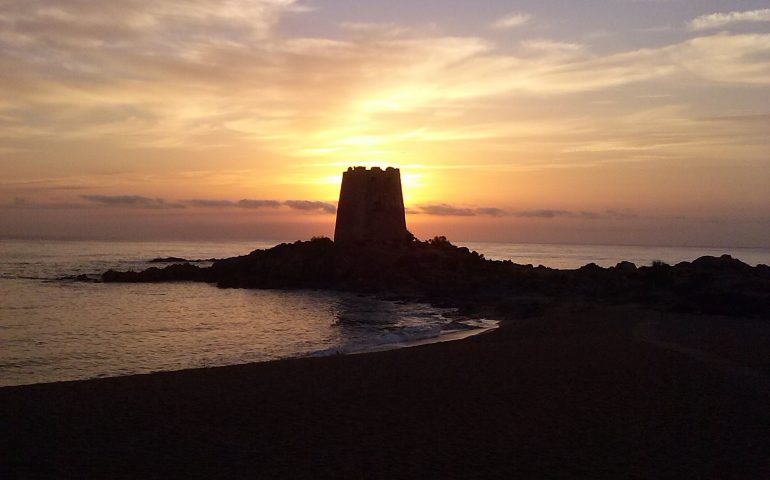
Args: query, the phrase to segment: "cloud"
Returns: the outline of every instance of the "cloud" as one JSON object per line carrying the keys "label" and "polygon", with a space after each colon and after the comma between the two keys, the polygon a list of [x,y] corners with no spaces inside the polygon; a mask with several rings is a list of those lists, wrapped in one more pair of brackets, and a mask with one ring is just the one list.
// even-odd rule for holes
{"label": "cloud", "polygon": [[286,201],[258,199],[244,199],[236,201],[221,199],[194,199],[178,201],[171,201],[161,198],[132,195],[80,195],[80,199],[87,202],[35,202],[26,197],[14,197],[10,203],[3,206],[13,208],[62,209],[95,207],[118,207],[138,209],[176,209],[180,208],[227,209],[278,209],[282,207],[291,210],[307,212],[318,212],[326,214],[336,214],[336,207],[334,203],[329,202],[306,200],[290,200]]}
{"label": "cloud", "polygon": [[151,36],[145,40],[173,48],[180,42],[238,41],[245,38],[254,39],[263,39],[284,12],[308,11],[293,0],[196,0],[155,2],[151,0],[124,0],[120,2],[103,2],[95,0],[26,0],[22,2],[3,2],[4,12],[0,17],[4,23],[11,24],[16,38],[34,34],[46,39],[65,39],[71,44],[90,46],[96,43],[104,47],[110,47],[127,40],[134,40],[138,32]]}
{"label": "cloud", "polygon": [[718,83],[765,85],[770,85],[770,35],[764,34],[730,35],[725,32],[712,36],[695,38],[685,43],[679,48],[672,48],[666,49],[672,63],[685,71],[689,72],[702,79]]}
{"label": "cloud", "polygon": [[532,19],[532,15],[524,13],[510,13],[494,21],[491,25],[492,28],[499,29],[508,29],[518,27],[527,23]]}
{"label": "cloud", "polygon": [[727,13],[714,13],[700,16],[695,18],[688,22],[687,26],[689,31],[699,31],[711,29],[716,29],[737,23],[756,22],[770,22],[770,9],[760,9],[748,11],[734,11]]}
{"label": "cloud", "polygon": [[24,197],[16,197],[11,202],[6,204],[0,203],[0,209],[5,209],[42,210],[78,210],[88,208],[94,208],[94,206],[80,202],[50,202],[37,202]]}
{"label": "cloud", "polygon": [[332,214],[336,212],[336,207],[334,204],[327,202],[301,200],[291,200],[283,202],[285,203],[283,204],[294,210],[307,211],[320,211],[320,212]]}
{"label": "cloud", "polygon": [[410,213],[440,216],[488,216],[492,217],[511,216],[524,217],[547,218],[554,218],[558,216],[568,216],[572,213],[564,210],[549,210],[545,209],[541,210],[514,211],[496,207],[477,207],[473,208],[467,207],[460,207],[441,203],[439,204],[430,204],[420,205],[412,209]]}
{"label": "cloud", "polygon": [[[559,114],[543,120],[547,107],[528,117],[527,105],[556,97],[567,106],[570,95],[609,90],[640,82],[656,82],[656,90],[668,85],[770,85],[770,35],[711,35],[665,46],[609,53],[570,41],[526,39],[516,45],[499,45],[479,36],[451,36],[436,28],[349,26],[326,38],[279,35],[275,28],[282,18],[297,14],[301,5],[290,0],[173,1],[128,0],[117,2],[33,0],[6,3],[15,7],[0,10],[0,72],[0,92],[0,149],[30,148],[29,159],[51,141],[62,143],[93,142],[119,150],[123,158],[150,150],[248,152],[264,153],[259,166],[275,171],[276,158],[288,165],[298,157],[352,161],[362,158],[378,160],[421,150],[421,144],[455,141],[491,145],[490,139],[535,139],[584,132],[591,121]],[[607,129],[592,132],[602,138]]]}
{"label": "cloud", "polygon": [[527,49],[534,50],[557,52],[559,51],[566,52],[578,52],[584,50],[584,45],[576,43],[558,41],[547,39],[531,39],[520,42],[521,46]]}
{"label": "cloud", "polygon": [[480,208],[476,208],[475,211],[477,215],[491,216],[493,217],[502,216],[506,215],[506,210],[494,207],[482,207]]}
{"label": "cloud", "polygon": [[572,57],[557,56],[553,58],[556,64],[545,68],[535,76],[540,86],[562,94],[598,90],[646,81],[667,79],[692,82],[770,85],[770,35],[758,34],[735,35],[721,33],[716,35],[694,38],[681,43],[654,49],[643,49],[604,56],[584,56],[577,51]]}
{"label": "cloud", "polygon": [[221,200],[199,199],[194,199],[190,200],[186,200],[182,203],[193,207],[210,208],[230,208],[235,206],[237,204],[235,202],[228,200]]}
{"label": "cloud", "polygon": [[514,215],[518,217],[531,218],[543,218],[550,219],[558,217],[573,216],[575,215],[573,213],[565,210],[545,209],[540,209],[536,210],[527,210],[514,212]]}
{"label": "cloud", "polygon": [[192,207],[207,208],[239,208],[250,209],[273,208],[277,208],[281,206],[282,202],[275,200],[264,200],[244,199],[237,201],[214,199],[194,199],[181,202]]}
{"label": "cloud", "polygon": [[113,207],[125,207],[151,209],[180,208],[185,208],[185,205],[178,203],[170,203],[161,198],[153,198],[136,195],[118,195],[114,196],[104,195],[81,195],[80,198],[101,205]]}
{"label": "cloud", "polygon": [[269,209],[275,209],[284,206],[294,210],[310,212],[313,211],[319,211],[323,213],[336,213],[336,206],[332,203],[319,201],[303,200],[290,200],[286,201],[257,199],[242,199],[237,201],[214,199],[194,199],[182,201],[186,205],[202,208],[218,208]]}
{"label": "cloud", "polygon": [[762,114],[736,115],[725,115],[705,117],[700,118],[699,120],[707,122],[747,123],[750,124],[770,124],[770,113],[764,113]]}
{"label": "cloud", "polygon": [[608,209],[600,212],[586,211],[584,210],[574,211],[558,209],[549,209],[527,210],[512,212],[512,215],[519,217],[530,218],[552,219],[557,218],[573,218],[589,220],[612,219],[616,220],[638,218],[638,215],[631,209],[624,208],[620,209]]}
{"label": "cloud", "polygon": [[460,207],[442,203],[421,205],[409,209],[407,213],[437,216],[456,216],[467,217],[476,216],[499,217],[510,217],[544,219],[567,218],[573,218],[590,220],[603,219],[629,219],[639,217],[632,209],[608,209],[601,212],[583,211],[575,211],[559,209],[512,210],[496,207]]}
{"label": "cloud", "polygon": [[439,216],[474,216],[477,214],[474,209],[456,207],[446,204],[432,204],[430,205],[422,205],[417,208],[417,212],[423,214]]}
{"label": "cloud", "polygon": [[255,209],[262,208],[277,208],[281,206],[281,202],[274,200],[259,200],[243,199],[238,201],[235,205],[238,207],[243,208]]}

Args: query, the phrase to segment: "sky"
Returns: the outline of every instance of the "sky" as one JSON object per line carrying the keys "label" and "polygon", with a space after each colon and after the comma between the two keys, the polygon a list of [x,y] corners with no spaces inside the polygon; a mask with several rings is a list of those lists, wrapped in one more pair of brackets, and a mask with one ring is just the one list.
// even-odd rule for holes
{"label": "sky", "polygon": [[332,234],[341,173],[351,165],[400,167],[409,227],[420,239],[444,234],[451,240],[553,243],[770,247],[770,2],[746,0],[532,0],[525,1],[393,0],[120,0],[0,0],[0,237],[49,238],[243,240],[285,240]]}

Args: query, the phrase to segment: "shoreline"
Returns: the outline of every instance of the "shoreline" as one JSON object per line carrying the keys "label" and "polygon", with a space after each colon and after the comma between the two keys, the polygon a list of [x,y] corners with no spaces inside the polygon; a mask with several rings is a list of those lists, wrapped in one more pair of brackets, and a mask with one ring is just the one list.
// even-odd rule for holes
{"label": "shoreline", "polygon": [[[501,321],[483,318],[476,314],[463,315],[458,312],[459,308],[437,305],[425,299],[404,297],[396,297],[378,294],[363,294],[355,292],[314,289],[290,289],[294,293],[327,293],[345,295],[353,295],[388,304],[411,305],[416,308],[428,308],[446,323],[435,327],[435,333],[426,332],[426,337],[405,332],[413,327],[399,327],[393,330],[383,330],[371,333],[367,341],[347,343],[337,346],[308,351],[298,351],[287,356],[205,365],[197,365],[193,362],[178,368],[150,370],[151,364],[145,368],[120,369],[124,371],[118,374],[106,373],[110,370],[106,368],[90,377],[79,376],[75,373],[64,378],[39,380],[28,383],[0,384],[0,389],[45,384],[87,381],[126,377],[136,375],[145,375],[241,365],[246,365],[304,358],[322,357],[338,355],[355,355],[373,352],[378,352],[451,341],[459,341],[498,328]],[[53,283],[72,283],[72,280],[54,279]],[[216,289],[214,285],[206,284],[205,287]],[[175,282],[183,285],[190,282]]]}
{"label": "shoreline", "polygon": [[[2,478],[58,477],[125,478],[433,478],[461,477],[530,478],[761,478],[770,470],[767,393],[703,361],[635,339],[634,328],[642,322],[661,319],[660,313],[638,305],[601,306],[560,301],[533,318],[503,323],[489,335],[360,355],[336,355],[92,380],[0,388],[0,446],[7,460],[0,462]],[[674,341],[761,371],[762,358],[751,358],[747,349],[719,351],[708,338],[681,336],[709,323],[730,329],[734,318],[670,315],[660,327],[675,326],[683,331],[659,330],[660,341]],[[758,342],[751,349],[770,348],[770,340],[749,334],[743,342]],[[711,330],[716,339],[724,337],[717,328]],[[757,328],[764,328],[761,320],[751,320]]]}
{"label": "shoreline", "polygon": [[[338,352],[342,355],[355,355],[372,353],[416,347],[447,342],[460,341],[480,335],[491,333],[500,328],[501,320],[481,319],[482,321],[494,322],[494,325],[486,327],[473,327],[466,330],[450,330],[445,333],[440,333],[438,336],[404,342],[384,344],[378,346],[345,352]],[[327,355],[316,355],[312,354],[293,358],[318,357],[336,355],[332,352]]]}
{"label": "shoreline", "polygon": [[[449,330],[436,336],[427,338],[419,338],[414,340],[379,344],[347,350],[343,347],[326,349],[312,352],[302,353],[293,356],[242,363],[185,368],[173,370],[162,370],[132,373],[124,375],[99,376],[87,378],[68,379],[10,385],[0,385],[0,391],[8,388],[27,387],[39,385],[59,384],[77,382],[86,382],[131,377],[139,375],[150,375],[242,366],[302,359],[307,358],[320,358],[336,356],[359,355],[389,351],[447,342],[460,341],[497,330],[503,321],[486,319],[477,320],[494,323],[490,326],[471,327],[466,330]],[[452,321],[459,321],[455,317]]]}

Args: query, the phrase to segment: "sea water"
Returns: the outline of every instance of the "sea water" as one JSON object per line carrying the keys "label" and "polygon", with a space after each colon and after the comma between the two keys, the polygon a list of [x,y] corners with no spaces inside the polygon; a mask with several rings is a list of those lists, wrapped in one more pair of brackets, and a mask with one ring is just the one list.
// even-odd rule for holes
{"label": "sea water", "polygon": [[[107,269],[139,270],[152,266],[149,259],[172,256],[193,259],[222,258],[246,254],[257,248],[269,248],[277,242],[118,242],[0,240],[0,386],[82,379],[255,362],[300,356],[358,352],[460,337],[457,333],[475,332],[494,327],[495,322],[457,318],[453,311],[422,304],[393,302],[356,294],[308,290],[297,291],[222,289],[200,283],[112,284],[72,282],[61,278],[81,274],[96,276]],[[770,249],[720,249],[497,244],[458,242],[494,259],[510,259],[518,263],[573,269],[591,262],[607,267],[625,259],[641,265],[657,260],[674,263],[704,255],[730,254],[750,264],[770,263]]]}
{"label": "sea water", "polygon": [[171,256],[192,259],[206,259],[245,255],[256,248],[270,248],[276,242],[224,242],[220,243],[156,242],[4,241],[0,241],[0,386],[17,385],[258,362],[291,357],[356,352],[408,345],[412,342],[456,337],[459,332],[471,333],[494,327],[496,322],[458,318],[453,311],[423,304],[388,301],[349,293],[311,290],[264,290],[222,289],[202,283],[116,284],[74,282],[63,277],[84,274],[95,277],[108,269],[139,270],[153,266],[149,259]]}

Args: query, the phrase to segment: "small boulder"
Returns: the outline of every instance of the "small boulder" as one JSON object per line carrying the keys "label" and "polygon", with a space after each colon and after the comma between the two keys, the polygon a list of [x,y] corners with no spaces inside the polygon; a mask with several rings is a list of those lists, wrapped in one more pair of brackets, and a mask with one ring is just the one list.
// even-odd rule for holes
{"label": "small boulder", "polygon": [[637,270],[637,266],[633,263],[628,261],[622,261],[618,263],[617,263],[615,267],[614,267],[617,271],[622,272],[633,272]]}
{"label": "small boulder", "polygon": [[164,257],[160,258],[155,258],[149,261],[149,263],[187,263],[191,261],[183,258],[177,257]]}

